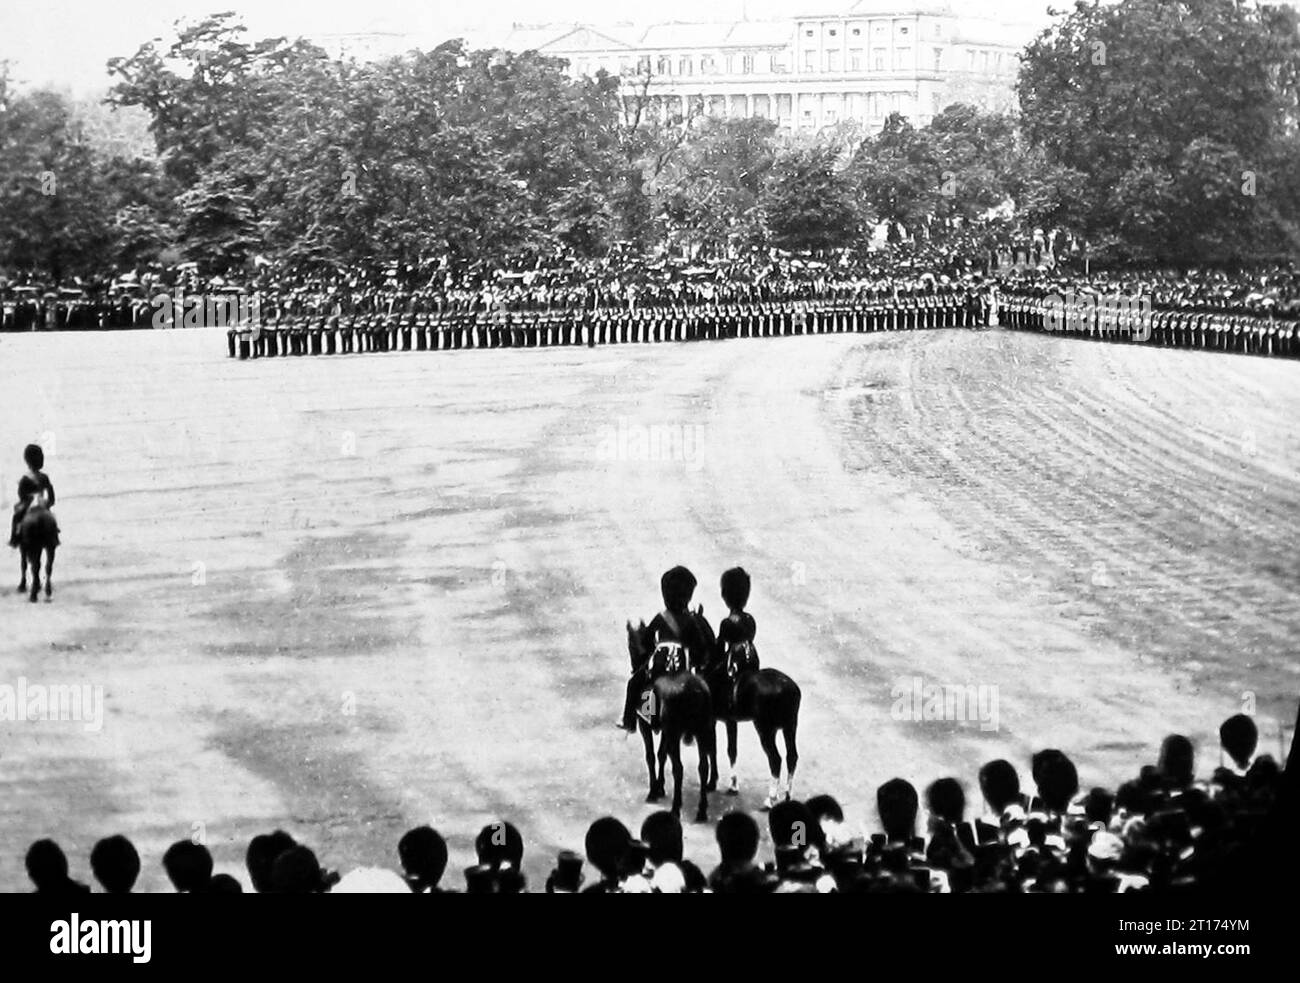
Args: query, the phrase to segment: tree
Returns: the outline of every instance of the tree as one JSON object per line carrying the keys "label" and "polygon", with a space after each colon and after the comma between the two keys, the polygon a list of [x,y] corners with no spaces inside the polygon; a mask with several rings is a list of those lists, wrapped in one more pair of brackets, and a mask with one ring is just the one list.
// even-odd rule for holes
{"label": "tree", "polygon": [[691,251],[703,250],[721,255],[728,247],[743,248],[757,243],[763,235],[759,202],[776,158],[774,122],[760,118],[740,119],[705,118],[690,132],[673,161],[661,171],[652,191],[659,210],[666,220],[669,233]]}
{"label": "tree", "polygon": [[777,158],[763,189],[761,207],[767,231],[774,245],[788,251],[818,251],[842,247],[851,244],[863,234],[863,219],[852,182],[846,173],[837,169],[838,150],[832,145],[794,146]]}
{"label": "tree", "polygon": [[4,218],[0,231],[0,266],[52,273],[55,279],[93,273],[109,243],[111,216],[103,184],[93,154],[73,116],[70,104],[62,95],[42,89],[21,95],[11,91],[6,68],[0,63],[0,213]]}
{"label": "tree", "polygon": [[1026,50],[1019,85],[1025,135],[1048,163],[1077,181],[1063,217],[1093,242],[1121,257],[1144,260],[1171,259],[1187,262],[1221,259],[1286,246],[1282,228],[1297,214],[1284,189],[1295,166],[1285,155],[1300,113],[1300,33],[1295,10],[1222,0],[1124,0],[1115,4],[1079,0],[1073,11],[1042,33]]}
{"label": "tree", "polygon": [[891,239],[896,238],[899,225],[910,230],[920,224],[936,210],[942,174],[929,139],[899,113],[889,115],[879,134],[862,142],[855,155],[851,167],[854,183],[864,205],[877,220],[889,223]]}

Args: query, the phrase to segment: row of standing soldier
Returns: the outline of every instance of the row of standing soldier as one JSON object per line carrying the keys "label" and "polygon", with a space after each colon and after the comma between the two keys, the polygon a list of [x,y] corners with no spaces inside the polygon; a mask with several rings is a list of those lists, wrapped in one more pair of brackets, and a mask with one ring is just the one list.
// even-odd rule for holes
{"label": "row of standing soldier", "polygon": [[1124,343],[1283,357],[1300,357],[1300,323],[1292,318],[1243,313],[1231,309],[1189,305],[1167,308],[1154,306],[1148,297],[1137,295],[1057,294],[1041,288],[1010,292],[1002,298],[1002,321],[1008,328]]}
{"label": "row of standing soldier", "polygon": [[500,306],[468,305],[439,312],[361,316],[336,314],[272,319],[269,323],[231,329],[228,333],[229,355],[239,358],[361,352],[620,344],[966,327],[988,324],[990,296],[976,290],[935,290],[922,292],[846,291],[774,301],[689,303],[591,307],[510,309]]}

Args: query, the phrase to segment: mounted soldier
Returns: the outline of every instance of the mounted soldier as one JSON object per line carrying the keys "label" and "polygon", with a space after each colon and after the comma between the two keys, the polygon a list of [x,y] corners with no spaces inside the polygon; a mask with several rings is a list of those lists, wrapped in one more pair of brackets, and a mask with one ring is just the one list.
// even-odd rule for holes
{"label": "mounted soldier", "polygon": [[643,701],[643,696],[653,681],[649,678],[648,667],[657,660],[671,671],[703,672],[709,667],[713,654],[714,635],[701,610],[691,613],[689,606],[697,581],[688,569],[678,565],[665,573],[661,579],[661,595],[666,608],[652,620],[647,628],[654,645],[643,663],[634,664],[626,690],[623,715],[617,726],[629,733],[635,732],[637,715]]}

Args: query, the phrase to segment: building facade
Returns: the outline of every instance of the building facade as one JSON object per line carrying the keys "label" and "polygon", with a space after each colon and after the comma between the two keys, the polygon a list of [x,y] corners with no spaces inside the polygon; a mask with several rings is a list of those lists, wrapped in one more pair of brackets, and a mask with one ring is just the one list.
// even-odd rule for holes
{"label": "building facade", "polygon": [[1036,32],[1035,25],[1003,22],[961,14],[956,3],[933,0],[862,0],[845,10],[821,15],[799,15],[788,20],[657,24],[646,27],[573,25],[563,27],[517,28],[495,38],[471,39],[472,46],[535,51],[565,60],[574,76],[594,75],[602,71],[624,78],[624,100],[647,100],[651,109],[667,118],[700,114],[727,117],[760,117],[772,120],[786,133],[813,133],[849,120],[876,130],[892,112],[899,112],[921,127],[952,102],[969,102],[991,111],[1013,108],[1020,53]]}

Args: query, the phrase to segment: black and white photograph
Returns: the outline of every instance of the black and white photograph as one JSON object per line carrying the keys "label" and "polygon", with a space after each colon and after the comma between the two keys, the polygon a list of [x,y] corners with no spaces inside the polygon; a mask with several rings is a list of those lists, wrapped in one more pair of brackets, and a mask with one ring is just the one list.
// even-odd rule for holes
{"label": "black and white photograph", "polygon": [[[0,467],[10,559],[0,595],[0,891],[63,914],[22,945],[46,955],[151,960],[149,924],[103,921],[128,910],[182,919],[186,900],[135,907],[122,894],[444,894],[439,913],[473,908],[461,894],[1001,894],[1034,919],[1062,909],[1037,894],[1091,895],[1088,947],[1118,969],[1142,954],[1239,966],[1260,952],[1242,899],[1293,891],[1298,872],[1300,571],[1300,2],[1239,0],[532,0],[418,4],[410,0],[0,0]],[[933,900],[923,916],[938,933],[1009,902]],[[265,919],[250,902],[225,901],[230,919]],[[543,901],[528,918],[573,918]]]}

